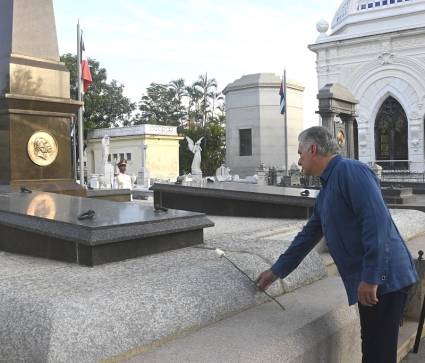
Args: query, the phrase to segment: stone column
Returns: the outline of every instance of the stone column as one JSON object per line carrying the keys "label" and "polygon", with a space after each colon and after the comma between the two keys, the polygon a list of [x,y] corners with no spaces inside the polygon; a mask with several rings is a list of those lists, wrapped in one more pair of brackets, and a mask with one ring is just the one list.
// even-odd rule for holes
{"label": "stone column", "polygon": [[137,179],[137,185],[140,186],[145,187],[149,187],[149,173],[146,164],[146,158],[148,145],[142,143],[141,147],[142,157],[142,165],[141,170],[138,174]]}
{"label": "stone column", "polygon": [[424,126],[424,121],[422,117],[423,114],[418,106],[416,106],[413,112],[408,115],[409,135],[409,143],[408,158],[410,161],[409,166],[409,170],[416,173],[420,172],[424,170],[424,138],[423,134]]}

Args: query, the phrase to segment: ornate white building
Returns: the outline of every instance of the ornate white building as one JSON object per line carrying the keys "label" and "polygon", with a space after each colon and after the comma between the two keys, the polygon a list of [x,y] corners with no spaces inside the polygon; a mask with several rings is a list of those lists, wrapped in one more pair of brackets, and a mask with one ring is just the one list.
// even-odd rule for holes
{"label": "ornate white building", "polygon": [[[425,0],[343,0],[332,22],[332,30],[328,32],[329,25],[323,19],[316,25],[320,34],[315,43],[308,47],[317,54],[317,68],[319,89],[328,84],[339,84],[346,88],[358,102],[355,109],[354,132],[358,134],[358,144],[356,141],[356,154],[364,163],[382,159],[381,165],[385,167],[395,166],[408,168],[412,171],[424,171],[425,62],[425,61]],[[396,164],[388,160],[400,160]]]}

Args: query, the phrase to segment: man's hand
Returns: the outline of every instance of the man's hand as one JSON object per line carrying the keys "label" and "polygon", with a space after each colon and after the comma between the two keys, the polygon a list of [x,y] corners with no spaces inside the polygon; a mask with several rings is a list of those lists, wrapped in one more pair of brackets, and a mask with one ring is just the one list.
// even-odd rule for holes
{"label": "man's hand", "polygon": [[359,285],[358,290],[358,300],[362,305],[367,306],[373,306],[377,304],[378,302],[377,293],[378,285],[369,284],[365,282],[361,281]]}
{"label": "man's hand", "polygon": [[261,273],[256,280],[256,284],[257,288],[261,291],[265,291],[276,279],[277,281],[278,276],[273,273],[271,269],[270,269]]}

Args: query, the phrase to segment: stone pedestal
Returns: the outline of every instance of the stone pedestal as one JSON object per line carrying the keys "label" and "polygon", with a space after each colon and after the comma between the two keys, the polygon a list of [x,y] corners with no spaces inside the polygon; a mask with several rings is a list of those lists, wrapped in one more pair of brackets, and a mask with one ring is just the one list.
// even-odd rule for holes
{"label": "stone pedestal", "polygon": [[321,88],[317,97],[319,101],[319,111],[315,112],[321,116],[322,126],[326,127],[336,139],[340,148],[340,154],[349,158],[356,158],[358,154],[358,148],[355,142],[357,139],[354,132],[355,106],[358,102],[348,90],[339,84],[328,84]]}
{"label": "stone pedestal", "polygon": [[82,104],[70,99],[69,73],[64,64],[59,61],[59,56],[52,0],[27,1],[23,0],[5,0],[0,3],[0,156],[0,183],[9,185],[14,189],[24,186],[29,188],[80,195],[83,191],[73,178],[71,151],[70,124],[71,118]]}

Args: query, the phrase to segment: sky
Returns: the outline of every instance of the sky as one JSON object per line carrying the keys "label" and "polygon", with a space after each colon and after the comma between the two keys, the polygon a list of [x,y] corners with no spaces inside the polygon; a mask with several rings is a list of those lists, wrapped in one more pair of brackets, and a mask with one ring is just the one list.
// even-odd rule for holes
{"label": "sky", "polygon": [[255,73],[274,73],[281,76],[286,66],[288,80],[293,80],[305,86],[304,101],[304,127],[318,124],[316,93],[317,95],[316,55],[306,47],[314,42],[318,35],[315,24],[322,18],[330,22],[342,0],[107,0],[54,0],[56,23],[60,53],[76,53],[76,25],[79,18],[84,34],[84,39],[87,56],[96,59],[108,71],[108,81],[115,79],[125,86],[124,94],[137,103],[151,82],[165,83],[182,77],[188,85],[205,73],[216,79],[220,90],[243,75]]}

